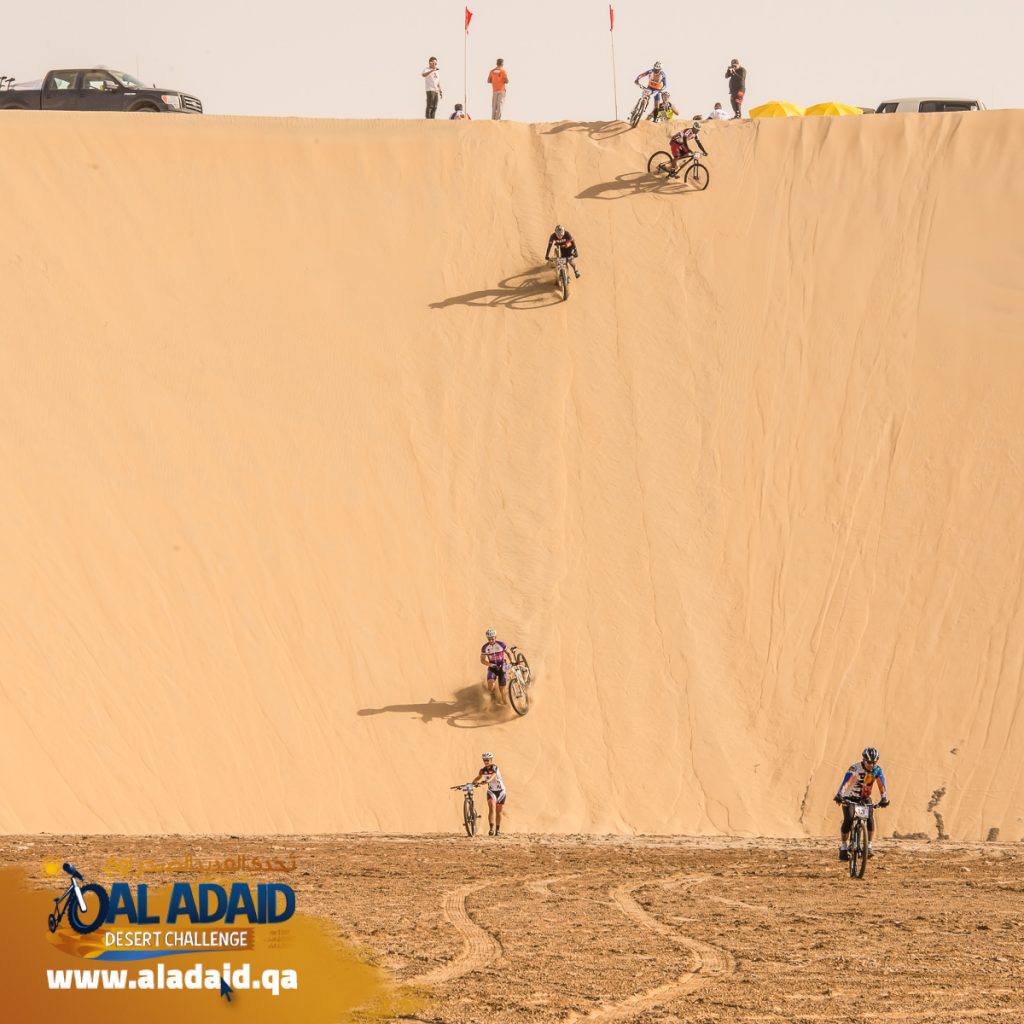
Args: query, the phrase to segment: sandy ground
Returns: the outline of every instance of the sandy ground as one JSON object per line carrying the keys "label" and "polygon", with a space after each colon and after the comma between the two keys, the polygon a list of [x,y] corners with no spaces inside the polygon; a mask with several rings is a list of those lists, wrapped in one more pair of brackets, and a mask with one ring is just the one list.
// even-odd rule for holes
{"label": "sandy ground", "polygon": [[25,866],[38,879],[40,861],[72,843],[80,862],[99,863],[110,855],[164,859],[183,856],[222,858],[247,850],[295,858],[299,909],[329,919],[402,985],[430,993],[416,1020],[450,1024],[477,1022],[616,1021],[703,1024],[734,1022],[1018,1022],[1024,1020],[1024,982],[1019,961],[1024,922],[1024,851],[1012,844],[977,845],[881,840],[864,881],[852,881],[829,842],[592,837],[366,837],[12,837],[0,840],[0,862]]}

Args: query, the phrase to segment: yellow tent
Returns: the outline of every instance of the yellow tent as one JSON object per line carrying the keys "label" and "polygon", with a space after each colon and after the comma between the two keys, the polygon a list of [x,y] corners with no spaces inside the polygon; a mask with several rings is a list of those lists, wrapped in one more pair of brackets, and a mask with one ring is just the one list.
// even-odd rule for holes
{"label": "yellow tent", "polygon": [[833,102],[822,102],[809,107],[804,112],[804,116],[827,116],[860,115],[864,113],[859,107]]}
{"label": "yellow tent", "polygon": [[796,105],[788,102],[773,101],[750,110],[750,116],[753,118],[802,116],[804,112],[803,109]]}

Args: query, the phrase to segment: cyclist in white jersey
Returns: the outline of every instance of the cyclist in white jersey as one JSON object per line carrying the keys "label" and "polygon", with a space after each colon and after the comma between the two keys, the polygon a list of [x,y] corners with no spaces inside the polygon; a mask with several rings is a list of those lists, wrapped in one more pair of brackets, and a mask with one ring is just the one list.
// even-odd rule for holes
{"label": "cyclist in white jersey", "polygon": [[485,751],[482,755],[483,765],[473,782],[474,786],[486,782],[487,788],[488,817],[489,823],[489,835],[500,837],[501,821],[504,806],[507,798],[507,794],[499,767],[494,763],[493,754]]}

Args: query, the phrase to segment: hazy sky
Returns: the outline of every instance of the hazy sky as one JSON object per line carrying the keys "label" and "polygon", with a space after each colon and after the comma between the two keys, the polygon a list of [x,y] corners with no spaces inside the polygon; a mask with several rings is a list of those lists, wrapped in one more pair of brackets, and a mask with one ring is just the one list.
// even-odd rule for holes
{"label": "hazy sky", "polygon": [[[445,93],[439,114],[446,117],[463,92],[463,3],[437,0],[288,0],[186,0],[149,4],[131,0],[51,0],[9,5],[0,42],[0,73],[33,80],[52,68],[105,64],[135,73],[147,81],[196,93],[209,113],[355,117],[422,117],[423,85],[419,74],[431,54],[439,56]],[[991,107],[1024,107],[1020,49],[1024,33],[1024,0],[817,0],[730,0],[722,3],[621,0],[614,4],[619,113],[624,116],[635,99],[634,77],[657,59],[663,60],[675,102],[687,113],[706,112],[716,99],[728,103],[723,69],[734,56],[748,68],[748,107],[775,98],[806,104],[827,99],[872,106],[889,97],[929,95],[976,97]],[[469,35],[469,111],[487,117],[490,97],[485,78],[497,55],[505,57],[510,82],[505,117],[518,120],[607,119],[614,113],[607,3],[582,0],[470,0],[474,16]]]}

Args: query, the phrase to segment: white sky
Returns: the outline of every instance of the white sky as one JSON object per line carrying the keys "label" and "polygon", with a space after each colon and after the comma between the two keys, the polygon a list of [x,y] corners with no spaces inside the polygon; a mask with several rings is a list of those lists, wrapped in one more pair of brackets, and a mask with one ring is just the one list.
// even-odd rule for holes
{"label": "white sky", "polygon": [[[445,95],[438,115],[446,117],[463,92],[463,0],[289,0],[174,0],[158,4],[131,0],[49,0],[33,3],[11,1],[0,39],[0,73],[33,80],[49,69],[103,64],[139,74],[144,80],[198,94],[208,113],[334,117],[420,117],[423,109],[422,71],[430,54],[439,56]],[[686,114],[707,111],[715,100],[728,101],[723,69],[734,56],[748,68],[747,108],[774,98],[806,104],[827,99],[872,106],[889,97],[926,95],[975,97],[991,107],[1024,107],[1020,61],[1024,30],[1024,0],[749,0],[710,2],[617,0],[615,37],[619,112],[624,117],[636,94],[631,80],[658,58],[664,62],[674,100]],[[486,75],[497,55],[504,57],[510,81],[505,117],[516,120],[609,119],[613,113],[607,0],[470,0],[474,16],[469,35],[469,111],[479,118],[490,113]]]}

